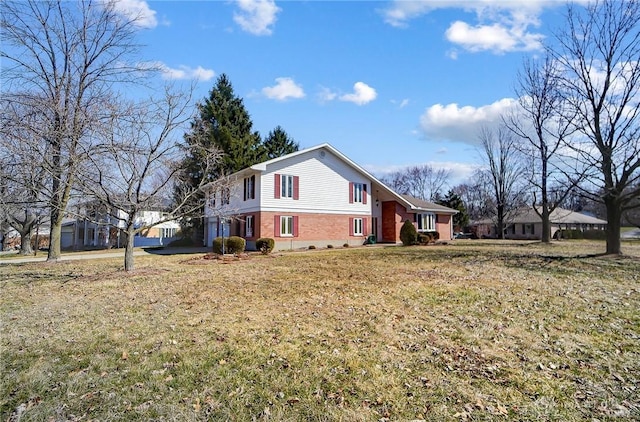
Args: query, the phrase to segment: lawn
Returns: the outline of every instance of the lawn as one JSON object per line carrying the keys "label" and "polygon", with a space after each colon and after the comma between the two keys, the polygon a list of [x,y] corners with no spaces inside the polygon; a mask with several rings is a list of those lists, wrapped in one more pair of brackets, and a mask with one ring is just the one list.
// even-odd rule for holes
{"label": "lawn", "polygon": [[57,263],[0,265],[1,366],[0,419],[28,421],[71,420],[215,420],[332,421],[429,420],[640,420],[640,242],[623,243],[624,257],[598,256],[605,244],[586,241],[564,241],[545,246],[535,242],[461,241],[441,246],[354,248],[250,256],[238,261],[206,260],[202,254],[136,257],[137,270],[129,275],[121,270],[121,258]]}

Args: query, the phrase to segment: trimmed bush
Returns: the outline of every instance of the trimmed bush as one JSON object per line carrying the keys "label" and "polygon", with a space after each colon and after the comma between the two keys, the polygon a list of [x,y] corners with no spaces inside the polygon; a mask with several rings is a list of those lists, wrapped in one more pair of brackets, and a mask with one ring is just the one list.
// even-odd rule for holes
{"label": "trimmed bush", "polygon": [[[244,252],[246,243],[245,239],[237,236],[232,236],[228,238],[224,238],[224,254],[234,254]],[[223,241],[222,237],[216,237],[213,242],[213,252],[217,254],[222,254]]]}
{"label": "trimmed bush", "polygon": [[411,221],[407,219],[401,228],[400,233],[400,238],[404,246],[408,246],[417,244],[418,239],[418,235],[417,231],[415,227]]}
{"label": "trimmed bush", "polygon": [[315,250],[316,248],[316,246],[312,245],[311,245],[307,248],[310,250]]}
{"label": "trimmed bush", "polygon": [[418,233],[418,235],[417,242],[422,245],[425,245],[436,241],[440,239],[439,233],[434,231],[435,232],[430,232]]}
{"label": "trimmed bush", "polygon": [[584,239],[595,240],[606,240],[607,232],[606,230],[584,230],[583,235]]}
{"label": "trimmed bush", "polygon": [[349,246],[349,244],[348,243],[344,243],[343,246],[344,248],[348,248]]}
{"label": "trimmed bush", "polygon": [[275,246],[275,240],[272,238],[260,238],[256,240],[256,246],[257,250],[261,251],[264,255],[271,253]]}
{"label": "trimmed bush", "polygon": [[331,244],[330,244],[326,246],[328,247],[326,248],[331,249],[335,247]]}

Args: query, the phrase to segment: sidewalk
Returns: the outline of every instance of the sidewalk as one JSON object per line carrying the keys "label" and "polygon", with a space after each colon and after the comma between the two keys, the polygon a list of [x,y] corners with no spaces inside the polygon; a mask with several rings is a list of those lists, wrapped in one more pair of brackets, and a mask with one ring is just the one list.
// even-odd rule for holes
{"label": "sidewalk", "polygon": [[[189,254],[205,253],[209,251],[209,248],[203,247],[183,247],[179,248],[158,248],[138,249],[134,250],[134,256],[157,255],[166,255]],[[89,253],[81,252],[68,252],[61,255],[60,261],[83,260],[88,259],[119,258],[124,258],[124,249],[117,249],[113,250],[107,250],[98,253],[94,252]],[[0,265],[5,264],[15,264],[39,262],[44,262],[47,258],[46,252],[38,252],[38,256],[27,256],[18,258],[2,259],[2,255],[0,255]]]}

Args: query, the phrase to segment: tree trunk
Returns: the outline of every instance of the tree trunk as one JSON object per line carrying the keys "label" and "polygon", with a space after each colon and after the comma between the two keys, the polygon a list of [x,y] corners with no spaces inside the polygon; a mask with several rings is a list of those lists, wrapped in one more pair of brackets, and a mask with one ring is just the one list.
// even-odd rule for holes
{"label": "tree trunk", "polygon": [[621,254],[621,243],[620,239],[621,227],[621,206],[617,197],[608,196],[604,198],[607,214],[607,224],[606,247],[606,254],[614,254],[618,255]]}
{"label": "tree trunk", "polygon": [[33,250],[31,244],[31,225],[27,230],[21,231],[20,230],[21,240],[20,255],[29,255],[33,253]]}
{"label": "tree trunk", "polygon": [[504,208],[502,205],[498,205],[497,208],[497,238],[500,239],[504,240],[505,238],[504,216]]}
{"label": "tree trunk", "polygon": [[61,256],[61,231],[62,221],[61,214],[58,210],[54,208],[51,212],[51,219],[49,248],[48,252],[47,261],[50,262],[54,262],[59,260]]}
{"label": "tree trunk", "polygon": [[543,201],[542,208],[542,226],[541,243],[551,243],[551,237],[550,216],[548,204]]}
{"label": "tree trunk", "polygon": [[127,236],[125,250],[124,267],[125,271],[132,271],[134,268],[134,246],[135,232],[130,229],[126,229]]}

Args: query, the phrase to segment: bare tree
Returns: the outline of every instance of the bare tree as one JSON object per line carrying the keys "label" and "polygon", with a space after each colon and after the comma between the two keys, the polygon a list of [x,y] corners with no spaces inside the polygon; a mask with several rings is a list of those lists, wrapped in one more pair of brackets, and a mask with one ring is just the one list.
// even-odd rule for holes
{"label": "bare tree", "polygon": [[606,247],[606,254],[621,254],[620,232],[622,215],[628,210],[638,206],[640,171],[640,0],[601,0],[593,3],[585,9],[574,5],[568,6],[566,23],[556,37],[557,47],[549,47],[548,52],[560,67],[564,100],[573,107],[569,115],[575,115],[575,128],[583,137],[572,139],[569,145],[585,166],[594,170],[590,185],[585,186],[584,193],[603,192],[599,200],[605,204],[608,225]]}
{"label": "bare tree", "polygon": [[0,119],[0,219],[20,234],[21,240],[20,254],[27,255],[32,253],[31,239],[33,230],[42,222],[46,205],[42,200],[47,175],[42,164],[42,143],[35,139],[30,128],[35,126],[41,121],[31,108],[22,106],[2,100],[0,104],[4,110]]}
{"label": "bare tree", "polygon": [[62,220],[78,175],[79,166],[92,154],[94,144],[87,132],[103,115],[103,105],[116,89],[119,82],[125,81],[138,72],[136,68],[127,64],[127,60],[137,48],[133,41],[136,28],[136,19],[127,18],[117,13],[112,0],[68,2],[51,0],[34,0],[20,1],[6,0],[1,3],[2,50],[0,54],[3,60],[2,80],[4,97],[7,102],[27,106],[41,117],[41,124],[30,128],[34,138],[45,143],[45,166],[50,180],[47,199],[51,226],[48,261],[59,260]]}
{"label": "bare tree", "polygon": [[[103,209],[108,211],[113,219],[122,222],[126,236],[124,267],[126,271],[134,270],[134,258],[133,251],[135,235],[148,229],[154,225],[193,214],[200,205],[190,199],[202,194],[203,187],[212,184],[223,184],[224,180],[210,181],[204,178],[197,186],[188,185],[189,178],[180,166],[186,150],[181,131],[190,117],[189,95],[177,94],[167,89],[162,99],[151,99],[145,102],[111,104],[112,118],[102,122],[100,132],[93,135],[101,140],[100,152],[90,157],[88,163],[93,171],[87,170],[80,187],[91,198],[103,205]],[[203,141],[200,155],[205,173],[218,164],[222,156],[216,147],[205,147]],[[162,209],[166,214],[162,219],[146,223],[139,220],[141,212],[153,209]],[[191,148],[197,146],[192,138]],[[181,188],[175,190],[177,183]],[[176,196],[175,191],[179,191],[180,195]]]}
{"label": "bare tree", "polygon": [[505,236],[505,222],[507,221],[509,212],[521,205],[522,189],[519,183],[523,170],[513,133],[504,127],[494,130],[482,128],[479,138],[482,146],[482,152],[486,166],[484,170],[479,173],[479,181],[484,185],[490,187],[493,195],[492,199],[494,202],[493,213],[496,223],[498,237],[503,240]]}
{"label": "bare tree", "polygon": [[[527,59],[518,75],[516,92],[520,106],[504,118],[505,126],[525,142],[520,151],[530,158],[530,183],[532,187],[533,208],[542,220],[541,241],[548,244],[551,240],[550,214],[576,186],[583,176],[583,171],[568,172],[569,157],[561,157],[562,148],[575,129],[572,123],[574,117],[567,111],[559,86],[560,81],[556,62],[548,55],[540,63]],[[553,199],[550,194],[553,187]]]}
{"label": "bare tree", "polygon": [[405,169],[394,172],[381,180],[398,193],[407,194],[426,201],[434,201],[441,197],[444,189],[446,187],[450,174],[449,170],[443,169],[436,169],[427,164],[411,166]]}

